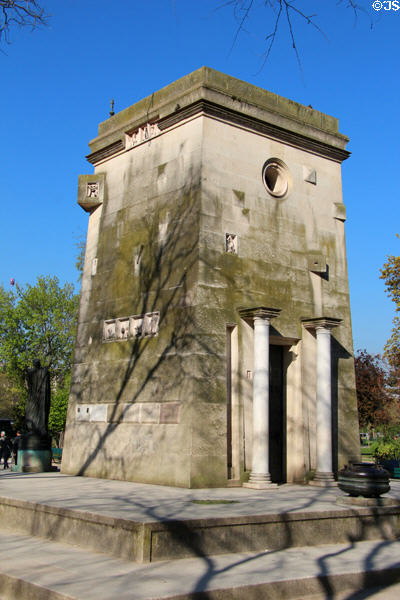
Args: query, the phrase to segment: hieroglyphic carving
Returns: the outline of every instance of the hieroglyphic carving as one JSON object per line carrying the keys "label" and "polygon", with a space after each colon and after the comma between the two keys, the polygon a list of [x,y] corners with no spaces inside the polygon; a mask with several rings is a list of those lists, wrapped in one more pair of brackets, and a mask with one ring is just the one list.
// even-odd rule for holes
{"label": "hieroglyphic carving", "polygon": [[87,185],[87,197],[92,198],[98,198],[99,196],[99,182],[88,182]]}
{"label": "hieroglyphic carving", "polygon": [[143,325],[143,335],[155,335],[158,331],[158,329],[159,313],[149,313],[145,315]]}
{"label": "hieroglyphic carving", "polygon": [[131,320],[131,335],[134,337],[140,337],[142,336],[143,324],[143,317],[132,317]]}
{"label": "hieroglyphic carving", "polygon": [[120,318],[122,319],[117,319],[117,339],[128,339],[129,335],[130,322],[129,318]]}
{"label": "hieroglyphic carving", "polygon": [[238,242],[236,234],[226,233],[225,236],[225,252],[233,254],[237,254],[237,242]]}
{"label": "hieroglyphic carving", "polygon": [[159,320],[160,316],[159,312],[154,312],[141,315],[112,319],[104,321],[103,330],[103,341],[125,340],[129,339],[153,336],[157,335],[159,328]]}
{"label": "hieroglyphic carving", "polygon": [[131,132],[126,133],[126,148],[132,147],[138,144],[146,141],[159,134],[160,130],[156,123],[148,123]]}
{"label": "hieroglyphic carving", "polygon": [[115,339],[116,335],[116,320],[114,319],[115,320],[110,320],[104,321],[103,335],[103,339],[106,341],[111,341]]}

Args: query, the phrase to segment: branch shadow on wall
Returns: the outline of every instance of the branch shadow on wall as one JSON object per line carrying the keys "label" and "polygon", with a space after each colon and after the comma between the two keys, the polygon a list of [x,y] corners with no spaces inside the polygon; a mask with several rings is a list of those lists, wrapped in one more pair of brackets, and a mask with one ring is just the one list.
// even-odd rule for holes
{"label": "branch shadow on wall", "polygon": [[[119,425],[130,422],[133,405],[138,404],[179,405],[181,419],[184,411],[192,410],[191,397],[196,397],[197,404],[221,402],[221,373],[225,373],[225,337],[205,334],[195,302],[197,274],[200,268],[212,269],[213,265],[206,254],[200,257],[199,247],[200,193],[194,175],[181,191],[166,195],[162,204],[157,197],[148,202],[146,215],[132,222],[122,212],[117,221],[110,225],[104,216],[98,252],[98,273],[92,284],[90,315],[92,322],[84,324],[86,339],[90,337],[91,345],[83,344],[76,349],[75,366],[71,387],[74,402],[70,404],[68,421],[75,422],[75,405],[108,404],[107,423],[91,422],[88,439],[82,441],[89,449],[75,473],[79,475],[97,475],[111,478],[132,479],[132,466],[127,464],[123,451],[114,452],[110,442],[117,433]],[[159,312],[159,330],[157,335],[144,336],[140,335],[129,340],[107,342],[100,338],[100,327],[105,315],[110,318],[118,318],[133,313],[138,315]],[[138,459],[151,449],[152,439],[142,440],[137,428],[128,442],[136,445]],[[167,443],[168,419],[157,431],[157,444]],[[208,441],[209,455],[213,453],[212,443],[226,444],[225,434],[221,431],[218,439]],[[201,419],[192,416],[192,432],[201,431]],[[225,286],[234,289],[233,277],[223,274]],[[152,423],[151,416],[148,421],[142,419],[140,423],[142,432]],[[81,444],[71,436],[70,446],[75,449]],[[182,440],[182,456],[185,452],[185,440]],[[207,446],[201,452],[207,453]]]}

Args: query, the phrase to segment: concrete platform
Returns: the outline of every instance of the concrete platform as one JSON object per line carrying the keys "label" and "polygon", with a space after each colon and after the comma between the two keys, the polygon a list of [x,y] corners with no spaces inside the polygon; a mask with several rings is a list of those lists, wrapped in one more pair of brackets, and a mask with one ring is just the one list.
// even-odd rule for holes
{"label": "concrete platform", "polygon": [[[318,598],[362,598],[371,597],[367,590],[371,586],[388,586],[400,580],[400,542],[366,542],[250,553],[242,553],[150,563],[141,565],[76,548],[72,546],[20,535],[0,533],[0,597],[4,600],[167,600],[272,600]],[[365,595],[352,595],[362,590]]]}
{"label": "concrete platform", "polygon": [[275,490],[254,490],[239,488],[192,490],[69,476],[58,473],[25,474],[0,473],[0,598],[64,599],[117,598],[203,598],[221,600],[228,598],[305,598],[311,594],[320,594],[321,598],[336,597],[348,590],[352,593],[376,585],[388,585],[400,580],[400,553],[400,482],[394,481],[389,497],[399,501],[399,505],[378,507],[340,506],[336,502],[338,496],[344,496],[339,489],[284,485]]}

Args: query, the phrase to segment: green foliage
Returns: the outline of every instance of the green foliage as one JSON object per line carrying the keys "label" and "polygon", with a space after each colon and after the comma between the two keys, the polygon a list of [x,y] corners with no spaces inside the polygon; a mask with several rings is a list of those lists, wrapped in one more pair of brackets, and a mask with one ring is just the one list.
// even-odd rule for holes
{"label": "green foliage", "polygon": [[400,440],[395,439],[389,440],[383,440],[372,442],[370,449],[372,455],[378,460],[400,460]]}
{"label": "green foliage", "polygon": [[40,276],[34,286],[27,284],[24,288],[17,285],[15,291],[7,291],[0,285],[0,362],[4,367],[8,376],[21,391],[25,388],[25,370],[32,365],[33,359],[39,358],[43,366],[48,366],[52,379],[62,383],[66,374],[70,372],[76,329],[78,298],[72,285],[67,283],[62,288],[57,277]]}
{"label": "green foliage", "polygon": [[359,422],[361,427],[370,428],[385,424],[394,423],[399,420],[400,416],[398,412],[398,404],[388,388],[387,375],[386,366],[379,355],[371,355],[365,350],[358,352],[355,358],[356,387],[358,404]]}
{"label": "green foliage", "polygon": [[[386,289],[388,294],[396,305],[396,312],[400,312],[400,257],[391,255],[388,258],[381,271],[381,278],[385,280]],[[399,237],[398,233],[397,235],[398,239]]]}
{"label": "green foliage", "polygon": [[48,428],[50,435],[55,436],[64,430],[65,426],[67,411],[71,378],[69,374],[65,379],[63,387],[58,387],[52,395],[51,402],[48,425]]}
{"label": "green foliage", "polygon": [[13,384],[9,377],[7,377],[6,373],[0,371],[0,418],[13,418],[13,408],[18,401],[19,397],[18,391]]}
{"label": "green foliage", "polygon": [[372,453],[371,454],[371,450],[370,446],[364,446],[366,447],[361,447],[361,455],[364,457],[370,457]]}
{"label": "green foliage", "polygon": [[[387,261],[384,264],[381,270],[381,277],[385,282],[386,289],[388,296],[392,299],[395,304],[395,310],[398,314],[400,311],[400,256],[394,256],[392,255],[387,257]],[[385,355],[392,367],[398,370],[400,367],[400,316],[394,316],[392,334],[385,347]],[[398,376],[396,378],[398,381]]]}
{"label": "green foliage", "polygon": [[390,441],[395,438],[395,437],[400,435],[400,424],[398,423],[388,423],[390,424],[386,424],[376,427],[377,431],[383,434],[383,437],[384,441]]}
{"label": "green foliage", "polygon": [[12,416],[14,423],[14,428],[17,432],[17,430],[23,430],[25,425],[25,415],[27,395],[24,389],[20,394],[20,396],[16,403],[14,404],[12,412]]}
{"label": "green foliage", "polygon": [[86,241],[84,237],[80,236],[75,243],[78,253],[76,257],[75,266],[79,273],[79,278],[78,276],[79,282],[82,278],[85,258],[86,246]]}

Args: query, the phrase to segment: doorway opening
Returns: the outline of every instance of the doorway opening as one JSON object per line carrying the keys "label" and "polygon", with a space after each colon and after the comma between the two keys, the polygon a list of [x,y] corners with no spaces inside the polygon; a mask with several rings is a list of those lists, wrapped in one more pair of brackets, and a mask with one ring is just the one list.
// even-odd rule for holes
{"label": "doorway opening", "polygon": [[282,483],[286,482],[286,401],[284,371],[284,357],[285,347],[280,345],[270,345],[269,350],[269,457],[269,468],[272,482],[277,483]]}
{"label": "doorway opening", "polygon": [[239,369],[238,328],[236,324],[226,326],[226,388],[227,392],[226,415],[227,449],[227,478],[231,485],[236,483],[240,483],[240,415],[239,392]]}

